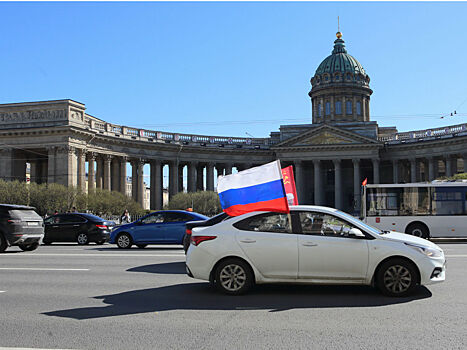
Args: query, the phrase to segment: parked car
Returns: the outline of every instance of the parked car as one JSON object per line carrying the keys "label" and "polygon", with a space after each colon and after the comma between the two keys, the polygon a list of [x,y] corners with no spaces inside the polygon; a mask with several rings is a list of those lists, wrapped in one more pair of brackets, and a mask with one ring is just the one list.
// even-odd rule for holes
{"label": "parked car", "polygon": [[191,236],[192,232],[192,229],[196,227],[207,227],[212,226],[216,224],[229,218],[230,218],[230,216],[223,212],[221,213],[216,215],[212,217],[207,220],[187,222],[186,225],[186,229],[185,234],[183,240],[183,244],[185,253],[186,253],[190,245]]}
{"label": "parked car", "polygon": [[179,210],[170,210],[168,211],[158,211],[147,215],[136,221],[129,224],[122,225],[113,230],[111,234],[110,243],[114,243],[120,248],[130,248],[134,244],[140,248],[144,248],[149,244],[182,244],[185,231],[185,222],[205,220],[210,218],[198,213]]}
{"label": "parked car", "polygon": [[191,244],[186,257],[187,274],[192,277],[209,281],[220,290],[228,294],[243,294],[254,284],[267,283],[356,284],[377,286],[384,294],[392,296],[404,296],[413,292],[417,285],[427,285],[445,281],[445,257],[440,247],[427,240],[402,233],[383,231],[372,227],[346,213],[331,208],[316,206],[293,206],[290,215],[271,212],[253,212],[229,219],[210,227],[193,228]]}
{"label": "parked car", "polygon": [[67,213],[65,214],[59,214],[48,217],[44,220],[45,226],[45,233],[43,241],[44,244],[50,244],[54,242],[76,242],[81,245],[87,244],[90,242],[94,242],[98,244],[103,244],[109,240],[110,232],[115,225],[115,222],[106,220],[100,217],[91,214],[83,213]]}
{"label": "parked car", "polygon": [[43,219],[35,212],[34,207],[20,205],[4,204],[0,204],[0,253],[5,251],[8,246],[17,246],[24,251],[31,251],[36,249],[44,235]]}

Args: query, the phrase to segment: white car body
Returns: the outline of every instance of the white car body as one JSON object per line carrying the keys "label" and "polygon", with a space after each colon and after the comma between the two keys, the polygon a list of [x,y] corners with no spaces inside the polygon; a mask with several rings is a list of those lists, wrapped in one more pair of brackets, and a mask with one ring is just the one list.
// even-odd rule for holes
{"label": "white car body", "polygon": [[[238,229],[232,225],[262,212],[253,212],[229,219],[213,226],[193,229],[192,236],[216,236],[215,239],[204,241],[197,245],[191,244],[188,250],[186,259],[187,273],[196,279],[211,280],[217,263],[228,257],[240,258],[249,264],[254,274],[254,280],[257,284],[268,283],[346,284],[372,285],[376,269],[386,259],[392,257],[400,257],[408,259],[416,265],[419,273],[419,284],[426,285],[445,281],[445,258],[441,248],[428,240],[398,232],[379,234],[369,229],[365,223],[336,209],[318,206],[292,206],[291,211],[309,211],[335,216],[355,226],[365,234],[366,238],[324,236],[305,234],[246,231]],[[430,257],[415,249],[412,245],[439,250],[438,257]],[[432,275],[436,267],[442,271],[434,277]]]}

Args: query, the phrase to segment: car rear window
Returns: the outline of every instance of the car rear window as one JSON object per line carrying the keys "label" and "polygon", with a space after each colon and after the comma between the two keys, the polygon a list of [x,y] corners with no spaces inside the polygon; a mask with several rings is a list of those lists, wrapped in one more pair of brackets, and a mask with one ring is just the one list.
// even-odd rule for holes
{"label": "car rear window", "polygon": [[9,213],[11,217],[19,219],[28,220],[41,220],[42,218],[33,210],[28,210],[12,209],[14,210],[9,210]]}

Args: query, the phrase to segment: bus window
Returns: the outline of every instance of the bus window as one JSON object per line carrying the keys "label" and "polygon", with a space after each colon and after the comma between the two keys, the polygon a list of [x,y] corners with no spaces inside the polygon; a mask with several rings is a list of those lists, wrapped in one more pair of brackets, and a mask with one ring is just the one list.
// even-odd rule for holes
{"label": "bus window", "polygon": [[424,187],[407,187],[405,188],[367,188],[367,216],[402,216],[425,215],[430,215],[430,204],[428,188]]}
{"label": "bus window", "polygon": [[432,202],[432,215],[460,215],[465,214],[465,188],[446,188],[438,187],[433,189]]}

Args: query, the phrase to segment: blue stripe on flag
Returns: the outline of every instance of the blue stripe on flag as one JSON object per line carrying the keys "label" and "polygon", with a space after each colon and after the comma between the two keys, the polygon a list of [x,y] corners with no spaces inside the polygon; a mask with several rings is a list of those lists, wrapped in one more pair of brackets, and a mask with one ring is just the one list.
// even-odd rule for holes
{"label": "blue stripe on flag", "polygon": [[241,188],[227,190],[219,193],[220,202],[223,209],[229,208],[234,205],[241,205],[272,200],[285,197],[285,195],[281,179],[257,185]]}

